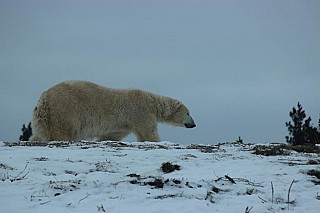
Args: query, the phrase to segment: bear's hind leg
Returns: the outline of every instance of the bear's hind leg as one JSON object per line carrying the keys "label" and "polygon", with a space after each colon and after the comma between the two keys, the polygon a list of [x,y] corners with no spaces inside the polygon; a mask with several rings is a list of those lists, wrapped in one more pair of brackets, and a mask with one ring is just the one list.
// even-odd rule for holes
{"label": "bear's hind leg", "polygon": [[113,141],[121,141],[122,139],[130,134],[130,132],[126,131],[122,131],[124,132],[117,132],[109,133],[105,135],[102,135],[98,137],[98,141],[104,141],[108,140]]}
{"label": "bear's hind leg", "polygon": [[29,140],[32,141],[43,141],[43,139],[39,136],[35,134],[31,136]]}

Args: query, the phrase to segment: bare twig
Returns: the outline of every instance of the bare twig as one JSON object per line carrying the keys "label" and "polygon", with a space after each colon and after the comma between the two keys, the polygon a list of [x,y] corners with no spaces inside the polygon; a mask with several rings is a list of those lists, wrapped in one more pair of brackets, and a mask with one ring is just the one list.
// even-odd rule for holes
{"label": "bare twig", "polygon": [[274,197],[274,187],[272,182],[271,182],[272,196],[272,203],[273,205]]}
{"label": "bare twig", "polygon": [[208,191],[206,195],[205,200],[210,201],[208,202],[214,203],[213,198],[213,192],[212,191]]}
{"label": "bare twig", "polygon": [[23,173],[26,169],[28,165],[28,162],[25,166],[25,167],[16,177],[16,178]]}
{"label": "bare twig", "polygon": [[214,175],[219,179],[219,175],[218,177],[214,171]]}
{"label": "bare twig", "polygon": [[233,178],[234,181],[243,182],[244,182],[249,185],[257,187],[263,187],[261,184],[264,182],[260,182],[258,183],[252,182],[246,179],[242,178]]}
{"label": "bare twig", "polygon": [[[29,169],[24,175],[22,175],[25,171],[27,169],[28,163],[27,163],[24,169],[15,177],[10,179],[11,182],[21,180],[25,178],[28,174],[30,171]],[[23,176],[20,176],[21,175]]]}
{"label": "bare twig", "polygon": [[266,203],[267,201],[259,196],[257,197],[262,200],[262,203]]}
{"label": "bare twig", "polygon": [[22,180],[23,179],[29,174],[30,170],[29,169],[26,173],[25,175],[24,173],[24,175],[20,177],[16,177],[15,179],[11,180],[12,181]]}
{"label": "bare twig", "polygon": [[4,181],[10,178],[9,177],[8,170],[7,172],[2,174],[1,176],[0,174],[0,180]]}
{"label": "bare twig", "polygon": [[219,178],[214,181],[217,182],[222,180],[226,180],[230,181],[235,184],[236,184],[236,180],[238,182],[243,182],[247,184],[248,185],[250,185],[256,187],[263,187],[262,183],[264,182],[261,182],[257,183],[247,180],[249,179],[241,178],[231,178],[230,176],[226,175],[224,177],[220,177],[216,176]]}
{"label": "bare twig", "polygon": [[80,202],[84,200],[90,196],[90,194],[88,192],[87,195],[83,198],[78,201],[78,204],[80,204]]}
{"label": "bare twig", "polygon": [[43,205],[48,203],[52,201],[50,200],[40,203],[40,205]]}
{"label": "bare twig", "polygon": [[251,209],[252,211],[253,206],[249,208],[249,206],[247,206],[245,210],[245,213],[250,213]]}
{"label": "bare twig", "polygon": [[288,209],[289,211],[290,200],[290,196],[291,188],[294,182],[294,180],[293,180],[290,185],[288,192]]}
{"label": "bare twig", "polygon": [[235,183],[234,179],[227,175],[225,175],[225,179],[226,177],[231,183],[236,184],[236,181]]}
{"label": "bare twig", "polygon": [[40,201],[45,198],[49,198],[49,196],[45,194],[46,195],[31,195],[30,200],[30,201],[39,200]]}
{"label": "bare twig", "polygon": [[316,198],[318,200],[320,200],[320,196],[318,192]]}
{"label": "bare twig", "polygon": [[98,211],[106,212],[106,210],[105,210],[103,205],[101,203],[101,206],[97,206],[97,211],[100,212]]}

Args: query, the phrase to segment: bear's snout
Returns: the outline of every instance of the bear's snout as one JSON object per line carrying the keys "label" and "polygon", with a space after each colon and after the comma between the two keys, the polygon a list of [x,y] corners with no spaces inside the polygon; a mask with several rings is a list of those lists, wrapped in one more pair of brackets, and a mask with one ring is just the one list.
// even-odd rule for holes
{"label": "bear's snout", "polygon": [[192,128],[196,127],[196,124],[195,123],[189,124],[191,123],[185,123],[185,127],[188,128]]}
{"label": "bear's snout", "polygon": [[196,125],[192,117],[191,116],[187,116],[186,120],[184,124],[186,128],[192,128],[196,127]]}

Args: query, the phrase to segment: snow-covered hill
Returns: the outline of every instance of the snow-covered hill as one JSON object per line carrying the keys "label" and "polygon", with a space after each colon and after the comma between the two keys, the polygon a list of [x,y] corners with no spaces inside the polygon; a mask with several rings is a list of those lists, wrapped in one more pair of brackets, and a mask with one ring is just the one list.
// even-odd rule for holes
{"label": "snow-covered hill", "polygon": [[247,145],[235,143],[227,143],[214,146],[204,145],[181,145],[168,142],[155,143],[121,142],[82,142],[70,144],[66,142],[54,142],[46,146],[36,146],[26,143],[0,143],[0,212],[15,212],[108,212],[112,213],[139,212],[209,212],[243,213],[282,212],[316,213],[320,211],[320,185],[316,185],[318,178],[306,174],[310,169],[320,170],[318,154],[304,154],[292,152],[288,155],[264,156],[252,154],[252,145]]}

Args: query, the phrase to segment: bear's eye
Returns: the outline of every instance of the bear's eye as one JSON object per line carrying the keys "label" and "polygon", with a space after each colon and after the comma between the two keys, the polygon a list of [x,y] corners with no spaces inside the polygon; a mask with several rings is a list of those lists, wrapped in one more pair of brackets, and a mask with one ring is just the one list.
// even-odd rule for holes
{"label": "bear's eye", "polygon": [[189,112],[187,112],[188,117],[189,116]]}

